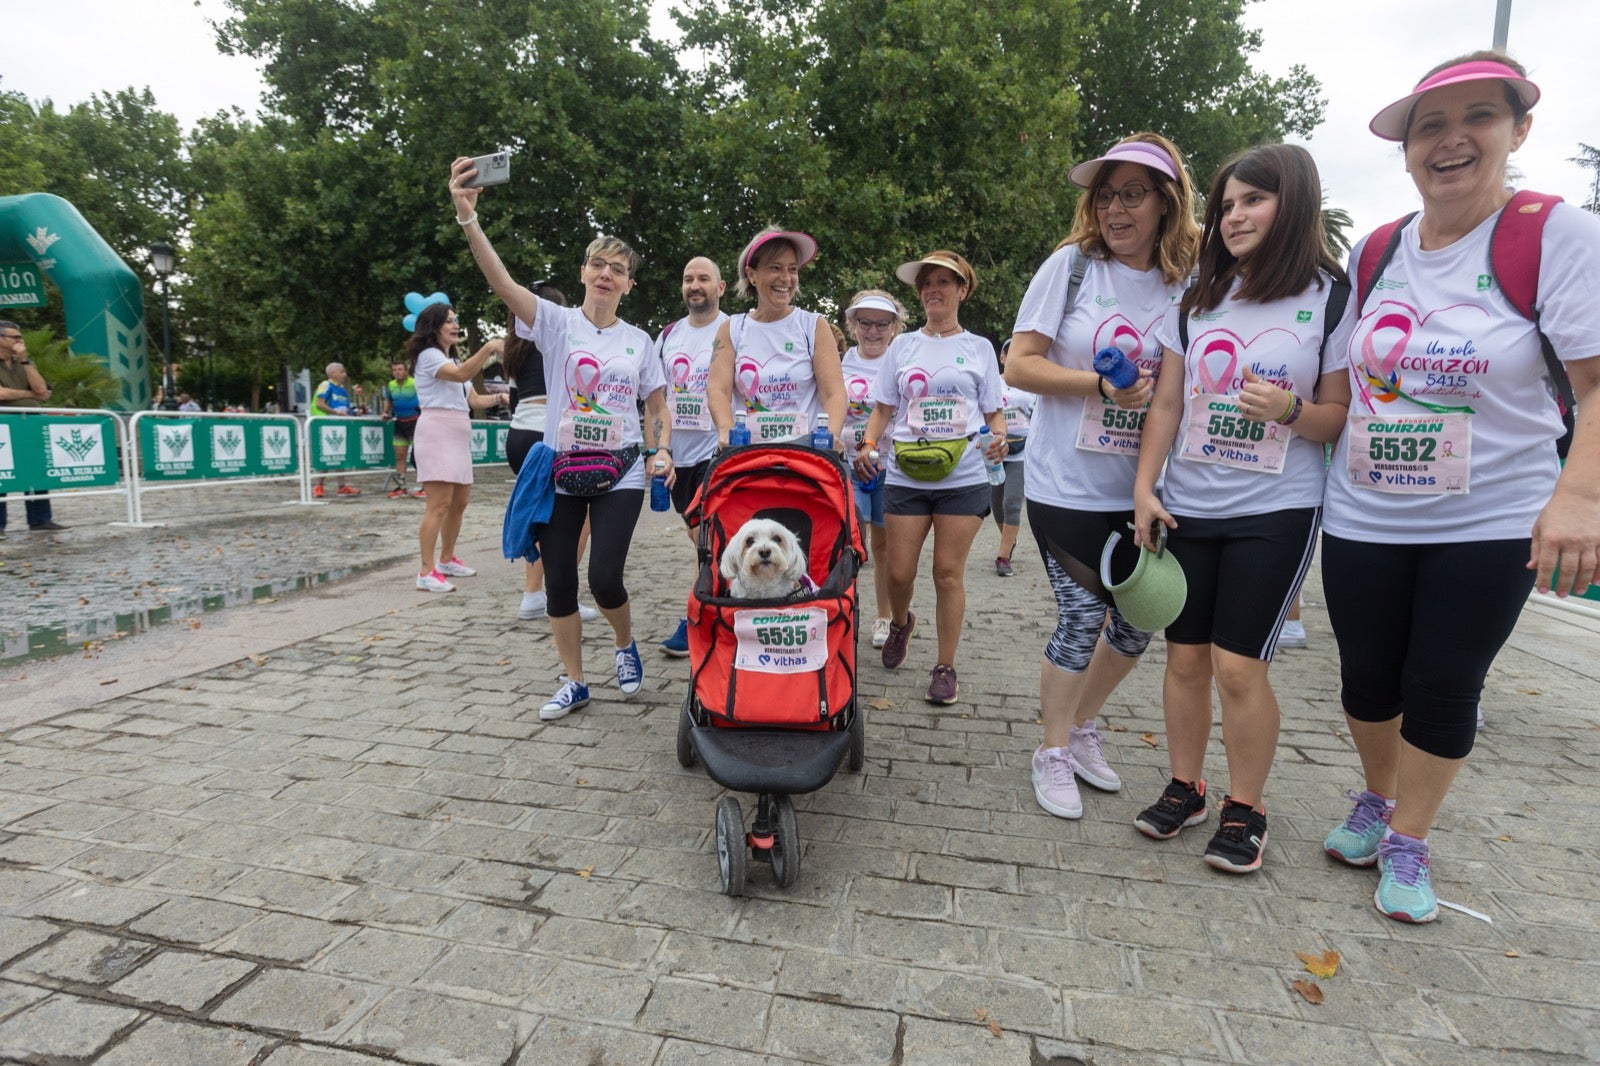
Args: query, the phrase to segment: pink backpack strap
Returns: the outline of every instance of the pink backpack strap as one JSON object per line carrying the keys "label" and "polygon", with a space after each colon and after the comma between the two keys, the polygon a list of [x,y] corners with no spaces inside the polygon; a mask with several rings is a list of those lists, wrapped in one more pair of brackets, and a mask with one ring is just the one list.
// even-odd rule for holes
{"label": "pink backpack strap", "polygon": [[1524,318],[1536,321],[1535,306],[1541,258],[1542,232],[1554,204],[1561,202],[1562,197],[1523,190],[1516,193],[1502,211],[1491,239],[1491,270],[1497,283],[1509,301]]}
{"label": "pink backpack strap", "polygon": [[1381,275],[1397,248],[1403,229],[1415,216],[1415,212],[1380,226],[1369,235],[1357,263],[1355,283],[1358,312],[1364,309],[1367,300]]}

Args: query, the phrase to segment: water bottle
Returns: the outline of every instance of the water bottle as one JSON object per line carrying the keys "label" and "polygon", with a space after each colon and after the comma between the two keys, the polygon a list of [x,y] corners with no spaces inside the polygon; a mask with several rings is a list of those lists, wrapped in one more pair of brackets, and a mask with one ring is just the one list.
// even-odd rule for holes
{"label": "water bottle", "polygon": [[751,441],[750,432],[746,422],[746,414],[743,410],[735,413],[735,424],[729,432],[728,443],[729,447],[748,446]]}
{"label": "water bottle", "polygon": [[663,512],[668,511],[671,507],[671,495],[665,480],[666,460],[657,457],[654,464],[654,473],[651,480],[651,488],[650,503],[652,511]]}
{"label": "water bottle", "polygon": [[996,486],[1003,485],[1006,480],[1003,460],[990,460],[987,453],[989,447],[995,438],[989,426],[985,425],[980,429],[977,442],[980,454],[983,458],[989,483]]}
{"label": "water bottle", "polygon": [[1095,371],[1115,389],[1126,389],[1137,382],[1139,374],[1137,365],[1131,361],[1121,349],[1114,346],[1107,346],[1096,353],[1093,363]]}
{"label": "water bottle", "polygon": [[858,483],[864,492],[870,493],[875,492],[883,482],[884,472],[880,466],[880,454],[876,449],[869,451],[869,459],[874,469],[874,473],[870,480]]}
{"label": "water bottle", "polygon": [[834,439],[829,427],[829,418],[825,412],[817,416],[816,424],[811,436],[811,443],[814,448],[825,451],[832,450],[834,446]]}

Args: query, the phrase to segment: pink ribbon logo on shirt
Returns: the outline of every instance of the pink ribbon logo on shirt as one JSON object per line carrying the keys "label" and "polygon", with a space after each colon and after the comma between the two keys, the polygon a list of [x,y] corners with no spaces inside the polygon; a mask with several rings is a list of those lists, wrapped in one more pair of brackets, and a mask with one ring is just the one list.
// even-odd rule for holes
{"label": "pink ribbon logo on shirt", "polygon": [[591,410],[605,413],[596,403],[598,388],[602,372],[600,362],[591,354],[586,352],[580,353],[574,352],[575,358],[569,363],[570,371],[570,381],[569,386],[573,394],[574,406],[582,410]]}
{"label": "pink ribbon logo on shirt", "polygon": [[737,390],[744,398],[746,409],[751,411],[765,410],[758,397],[761,379],[761,365],[752,359],[745,359],[737,362],[735,375]]}
{"label": "pink ribbon logo on shirt", "polygon": [[909,398],[918,399],[927,397],[930,389],[929,377],[925,372],[919,369],[914,369],[907,374],[904,388]]}
{"label": "pink ribbon logo on shirt", "polygon": [[692,360],[686,355],[681,354],[673,358],[670,365],[670,375],[674,391],[680,393],[687,392],[692,372]]}
{"label": "pink ribbon logo on shirt", "polygon": [[[1208,342],[1196,358],[1196,369],[1200,384],[1200,391],[1215,394],[1225,394],[1234,379],[1238,365],[1238,352],[1233,340],[1225,337],[1220,337]],[[1211,358],[1217,351],[1226,355],[1225,370],[1220,377],[1211,376],[1210,367],[1216,361]]]}
{"label": "pink ribbon logo on shirt", "polygon": [[[1361,342],[1361,374],[1358,380],[1358,386],[1363,400],[1371,407],[1372,401],[1391,403],[1401,396],[1398,366],[1415,328],[1411,316],[1397,312],[1380,314]],[[1387,352],[1380,355],[1373,337],[1382,330],[1396,330],[1399,335]]]}

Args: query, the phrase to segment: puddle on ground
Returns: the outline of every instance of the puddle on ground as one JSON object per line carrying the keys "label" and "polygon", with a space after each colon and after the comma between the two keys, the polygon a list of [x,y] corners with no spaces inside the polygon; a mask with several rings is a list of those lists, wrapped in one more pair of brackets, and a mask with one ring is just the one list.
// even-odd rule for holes
{"label": "puddle on ground", "polygon": [[181,622],[231,607],[244,606],[340,581],[358,573],[368,567],[347,567],[289,578],[221,593],[182,597],[162,606],[87,619],[67,625],[38,625],[19,630],[0,628],[0,665],[14,665],[93,649],[94,645],[146,632],[174,621]]}

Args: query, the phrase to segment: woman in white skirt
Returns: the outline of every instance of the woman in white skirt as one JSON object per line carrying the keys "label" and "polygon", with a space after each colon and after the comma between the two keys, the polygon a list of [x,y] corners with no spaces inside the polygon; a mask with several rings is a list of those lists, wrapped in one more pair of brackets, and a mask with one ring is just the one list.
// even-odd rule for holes
{"label": "woman in white skirt", "polygon": [[456,557],[455,548],[473,480],[470,411],[496,405],[499,398],[476,393],[470,383],[490,354],[498,351],[498,344],[487,344],[459,364],[446,354],[460,339],[460,330],[452,307],[433,303],[418,314],[415,330],[406,347],[407,357],[415,362],[414,380],[420,411],[413,442],[419,479],[424,486],[426,507],[419,533],[421,565],[416,583],[418,590],[446,593],[455,589],[449,578],[472,576],[477,572]]}

